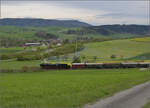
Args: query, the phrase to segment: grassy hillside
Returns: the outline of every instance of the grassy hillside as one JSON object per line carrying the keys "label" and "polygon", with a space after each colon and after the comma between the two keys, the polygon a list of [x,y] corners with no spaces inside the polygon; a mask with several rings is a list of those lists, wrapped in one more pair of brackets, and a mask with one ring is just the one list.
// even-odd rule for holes
{"label": "grassy hillside", "polygon": [[146,53],[134,56],[135,57],[128,58],[128,60],[150,60],[150,50],[149,53]]}
{"label": "grassy hillside", "polygon": [[133,40],[139,42],[150,42],[150,37],[144,37],[142,38],[135,38],[131,40]]}
{"label": "grassy hillside", "polygon": [[35,42],[43,40],[45,40],[44,36],[43,38],[41,37],[36,36],[36,33],[41,32],[41,31],[46,33],[50,33],[57,36],[58,37],[60,36],[58,32],[58,31],[62,31],[61,30],[66,28],[62,27],[42,27],[44,28],[40,27],[24,27],[8,26],[0,26],[0,46],[8,47],[17,46],[22,46],[25,44],[23,43],[30,42]]}
{"label": "grassy hillside", "polygon": [[[14,46],[16,47],[17,45],[17,48],[7,48],[9,49],[0,48],[1,53],[7,53],[11,52],[11,53],[23,50],[23,48],[19,48],[19,46],[23,46],[25,42],[36,42],[42,40],[47,40],[47,38],[41,36],[39,32],[46,33],[46,35],[43,36],[47,36],[47,32],[48,34],[49,32],[49,38],[54,35],[55,38],[55,36],[62,39],[75,39],[75,37],[77,37],[82,40],[83,39],[85,43],[86,42],[84,50],[80,52],[81,55],[90,56],[96,56],[103,59],[110,59],[110,56],[115,55],[117,59],[124,58],[132,58],[137,59],[146,56],[146,59],[149,58],[148,55],[150,47],[149,43],[150,41],[150,37],[127,39],[124,40],[121,38],[127,38],[136,37],[136,35],[124,33],[122,34],[115,34],[115,33],[107,35],[98,34],[97,32],[93,32],[92,30],[81,28],[75,28],[55,27],[25,27],[5,26],[0,26],[0,44],[1,48],[4,44],[5,47],[9,46],[10,47]],[[59,53],[63,54],[64,50],[58,50],[57,53]],[[108,40],[112,40],[112,41],[99,42],[101,41]],[[92,39],[92,43],[86,43],[90,41],[91,41]],[[115,39],[121,39],[123,40],[114,40]],[[37,37],[36,33],[39,33]],[[70,49],[72,48],[68,48],[68,50]],[[71,53],[73,52],[72,50]]]}
{"label": "grassy hillside", "polygon": [[[35,42],[43,40],[52,38],[52,36],[54,36],[61,39],[72,39],[70,40],[77,38],[81,40],[87,41],[97,39],[95,40],[104,39],[115,39],[130,38],[140,36],[142,35],[128,33],[124,32],[112,32],[109,30],[101,29],[99,30],[91,28],[75,27],[71,28],[73,27],[68,28],[66,27],[54,27],[56,26],[48,27],[26,27],[8,26],[0,26],[0,46],[8,47],[15,46],[21,46],[25,44],[23,43],[30,42]],[[35,34],[39,33],[40,32],[47,34],[52,34],[48,36],[49,35],[41,36],[43,35],[38,36]]]}
{"label": "grassy hillside", "polygon": [[33,38],[36,38],[34,34],[38,31],[44,31],[50,33],[56,33],[61,30],[66,29],[65,27],[24,27],[10,26],[0,26],[0,38],[5,37],[15,37],[20,38],[18,37],[23,38],[29,39],[28,38],[30,39]]}
{"label": "grassy hillside", "polygon": [[53,26],[64,27],[87,27],[91,25],[83,22],[81,22],[77,20],[64,20],[48,19],[32,18],[2,18],[4,19],[0,19],[0,25],[4,26],[6,25],[21,26],[21,27],[24,26],[39,27]]}
{"label": "grassy hillside", "polygon": [[[148,60],[150,59],[149,52],[150,54],[149,48],[150,50],[149,42],[146,42],[149,41],[149,37],[144,37],[146,38],[141,38],[141,40],[140,42],[140,38],[128,39],[116,40],[101,42],[96,42],[84,43],[84,44],[81,48],[81,44],[80,46],[78,42],[79,54],[82,56],[86,56],[86,60],[87,59],[93,60],[95,57],[100,61],[106,61],[122,59],[131,60]],[[74,46],[75,48],[75,43],[71,44],[66,44],[62,46],[59,48],[54,48],[54,50],[49,53],[45,53],[44,55],[44,57],[56,56],[61,55],[67,56],[68,60],[69,59],[72,59],[74,54],[69,54],[71,53],[72,53],[75,51]],[[1,54],[10,54],[21,51],[24,51],[24,49],[20,47],[12,48],[0,48]],[[113,55],[115,55],[115,59],[111,59],[109,58]],[[37,53],[39,54],[43,54],[42,51],[40,52]],[[36,55],[34,52],[32,55]],[[69,58],[68,55],[69,55],[71,56]],[[147,40],[146,41],[142,41],[145,40]],[[28,55],[30,54],[25,54]],[[138,41],[136,40],[138,39]],[[45,50],[43,51],[45,52]]]}
{"label": "grassy hillside", "polygon": [[115,93],[125,89],[129,88],[138,84],[143,83],[149,80],[150,78],[149,79],[150,74],[148,70],[145,70],[141,72],[139,69],[115,69],[111,70],[54,70],[43,72],[39,72],[33,73],[35,72],[23,73],[1,73],[0,83],[1,89],[1,94],[0,98],[1,102],[0,106],[1,108],[20,107],[38,107],[43,108],[41,107],[50,108],[61,108],[59,107],[68,108],[76,108],[80,106],[83,106],[88,103],[97,101],[98,100],[107,96],[109,96]]}
{"label": "grassy hillside", "polygon": [[138,55],[150,52],[150,50],[149,52],[150,47],[149,43],[145,42],[139,42],[128,39],[123,39],[125,40],[117,40],[101,42],[98,42],[85,44],[86,49],[82,51],[81,54],[87,56],[97,56],[102,58],[109,59],[111,55],[116,55],[118,59],[122,57],[126,58],[133,57],[137,55]]}
{"label": "grassy hillside", "polygon": [[3,54],[7,54],[19,52],[24,50],[24,48],[22,47],[11,47],[9,48],[0,48],[0,53]]}

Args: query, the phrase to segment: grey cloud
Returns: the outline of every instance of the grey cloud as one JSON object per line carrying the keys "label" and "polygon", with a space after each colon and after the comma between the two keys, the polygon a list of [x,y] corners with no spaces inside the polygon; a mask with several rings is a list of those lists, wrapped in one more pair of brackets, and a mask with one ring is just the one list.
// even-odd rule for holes
{"label": "grey cloud", "polygon": [[138,13],[107,13],[109,14],[97,15],[94,17],[99,18],[103,18],[107,17],[118,18],[127,18],[125,17],[132,18],[148,18],[149,16],[147,12],[147,14],[141,13],[136,14]]}
{"label": "grey cloud", "polygon": [[[83,1],[79,0],[75,1],[76,0],[44,0],[46,1],[38,0],[21,0],[23,1],[17,0],[2,0],[2,5],[4,5],[11,6],[11,5],[15,6],[35,4],[35,5],[38,4],[48,6],[56,6],[64,8],[73,9],[75,10],[78,9],[90,10],[94,12],[93,13],[96,11],[100,13],[100,14],[95,16],[95,14],[93,14],[93,17],[98,18],[96,19],[102,18],[106,18],[111,17],[116,19],[125,18],[130,19],[128,18],[133,18],[146,20],[149,16],[148,15],[149,10],[148,5],[148,1],[133,1],[121,0],[123,1],[118,0],[114,1],[103,1],[99,0],[93,1],[87,0]],[[106,14],[102,14],[101,11],[104,11],[105,13]],[[74,19],[73,17],[72,19]]]}

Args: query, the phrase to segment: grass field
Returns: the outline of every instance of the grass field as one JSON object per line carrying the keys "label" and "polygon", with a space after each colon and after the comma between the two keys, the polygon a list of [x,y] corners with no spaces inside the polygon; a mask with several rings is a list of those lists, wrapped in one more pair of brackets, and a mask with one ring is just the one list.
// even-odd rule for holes
{"label": "grass field", "polygon": [[21,51],[25,50],[24,49],[23,47],[12,47],[8,48],[0,48],[0,53],[2,54],[6,53],[5,54],[11,53],[15,53]]}
{"label": "grass field", "polygon": [[83,106],[88,103],[97,101],[101,98],[112,95],[114,93],[131,87],[137,84],[139,84],[149,80],[150,79],[150,75],[149,70],[140,71],[139,69],[115,69],[111,70],[110,69],[106,70],[65,70],[57,71],[57,70],[33,73],[34,72],[28,73],[1,73],[0,84],[1,89],[0,104],[1,107],[19,107],[23,108],[27,107],[42,108],[56,108],[60,107],[69,108],[73,107],[75,108]]}
{"label": "grass field", "polygon": [[26,61],[22,61],[10,60],[2,60],[4,61],[0,61],[0,68],[3,69],[21,69],[22,67],[29,66],[38,66],[39,67],[41,63],[41,61],[39,60]]}
{"label": "grass field", "polygon": [[149,53],[145,53],[140,55],[138,55],[127,59],[130,60],[150,60],[150,52]]}
{"label": "grass field", "polygon": [[146,104],[143,108],[150,108],[150,102]]}
{"label": "grass field", "polygon": [[139,42],[128,39],[123,39],[125,40],[117,40],[101,42],[98,42],[85,44],[85,50],[83,50],[80,54],[87,56],[95,56],[100,57],[105,59],[109,59],[111,55],[116,55],[119,60],[122,57],[127,58],[134,57],[134,56],[146,53],[150,52],[149,51],[150,47],[149,43],[145,42]]}

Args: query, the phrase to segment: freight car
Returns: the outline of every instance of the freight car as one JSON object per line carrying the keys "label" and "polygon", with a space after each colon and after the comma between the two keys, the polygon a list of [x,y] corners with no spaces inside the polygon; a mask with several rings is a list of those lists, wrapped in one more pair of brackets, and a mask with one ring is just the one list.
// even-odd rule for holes
{"label": "freight car", "polygon": [[136,63],[72,63],[72,65],[64,64],[43,64],[39,65],[43,68],[41,69],[106,69],[121,68],[146,68],[150,67],[150,63],[138,63],[134,62]]}

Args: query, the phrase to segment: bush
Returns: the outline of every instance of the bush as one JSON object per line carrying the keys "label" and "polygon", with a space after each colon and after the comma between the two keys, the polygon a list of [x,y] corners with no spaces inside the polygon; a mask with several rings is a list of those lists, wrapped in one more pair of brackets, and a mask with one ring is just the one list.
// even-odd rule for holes
{"label": "bush", "polygon": [[50,55],[51,54],[45,53],[44,53],[41,58],[41,59],[48,58]]}
{"label": "bush", "polygon": [[34,66],[28,67],[30,66],[25,66],[21,68],[20,72],[37,72],[44,71],[39,67]]}
{"label": "bush", "polygon": [[[54,48],[56,49],[51,52],[51,56],[65,55],[66,54],[73,53],[75,50],[76,45],[73,43],[69,44],[66,44],[60,47]],[[77,51],[80,51],[84,48],[82,43],[78,43]]]}
{"label": "bush", "polygon": [[37,60],[41,59],[40,55],[25,55],[21,54],[17,56],[17,60],[20,61],[26,61],[33,60]]}
{"label": "bush", "polygon": [[71,63],[81,63],[81,58],[80,57],[76,57],[76,55],[73,59],[73,62]]}
{"label": "bush", "polygon": [[4,54],[2,54],[0,58],[2,60],[6,60],[12,58],[8,55]]}
{"label": "bush", "polygon": [[21,54],[17,56],[17,60],[19,61],[23,61],[24,57],[23,59],[23,54],[22,56]]}
{"label": "bush", "polygon": [[116,55],[111,55],[110,57],[111,59],[115,59],[116,57]]}
{"label": "bush", "polygon": [[0,57],[1,60],[5,60],[17,58],[17,57],[21,55],[19,54],[14,53],[12,54],[2,54]]}
{"label": "bush", "polygon": [[81,57],[82,61],[84,61],[85,63],[86,59],[86,56],[82,55]]}
{"label": "bush", "polygon": [[1,69],[0,72],[7,72],[5,73],[9,72],[7,73],[18,72],[38,72],[45,71],[39,67],[34,66],[28,67],[30,66],[25,66],[20,69]]}
{"label": "bush", "polygon": [[93,56],[93,60],[96,61],[98,57],[97,56]]}

